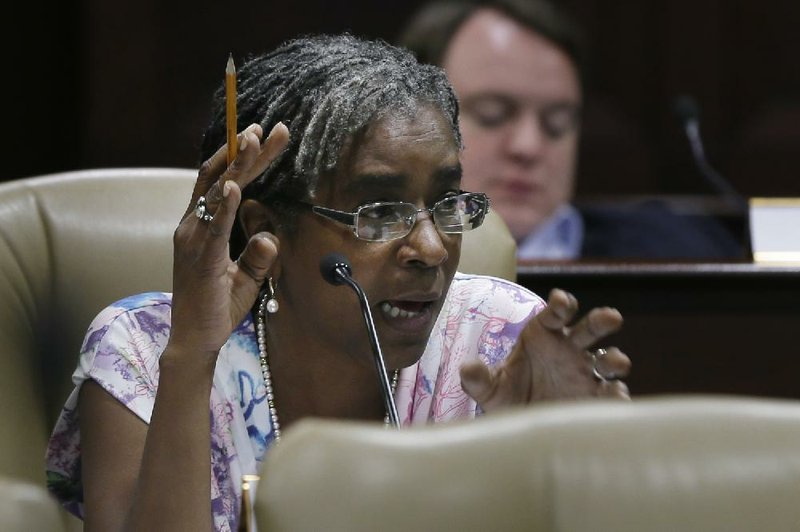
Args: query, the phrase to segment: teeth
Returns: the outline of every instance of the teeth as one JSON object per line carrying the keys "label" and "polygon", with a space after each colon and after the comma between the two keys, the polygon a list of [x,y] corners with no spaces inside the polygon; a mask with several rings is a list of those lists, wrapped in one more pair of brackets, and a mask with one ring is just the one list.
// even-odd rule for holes
{"label": "teeth", "polygon": [[386,314],[394,318],[400,317],[401,318],[408,318],[415,317],[421,313],[417,311],[407,311],[393,305],[387,302],[383,302],[381,306],[381,310]]}

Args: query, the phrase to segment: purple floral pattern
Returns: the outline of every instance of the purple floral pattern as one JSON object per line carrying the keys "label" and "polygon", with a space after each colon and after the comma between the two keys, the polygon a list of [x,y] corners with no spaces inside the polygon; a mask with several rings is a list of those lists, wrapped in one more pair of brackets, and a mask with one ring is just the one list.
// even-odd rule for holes
{"label": "purple floral pattern", "polygon": [[[526,321],[545,306],[539,297],[514,283],[483,276],[456,274],[424,354],[416,364],[401,371],[395,396],[402,425],[438,422],[476,416],[476,403],[460,387],[459,368],[463,363],[479,359],[492,366],[506,358]],[[104,309],[89,327],[73,379],[76,387],[68,399],[51,436],[46,457],[49,488],[73,514],[82,515],[82,488],[80,474],[80,437],[77,405],[79,388],[86,379],[93,379],[141,419],[149,423],[159,379],[158,360],[168,340],[171,314],[171,295],[163,293],[148,293],[126,298]],[[242,474],[255,474],[274,436],[270,425],[252,320],[249,316],[238,327],[220,352],[210,401],[212,477],[211,501],[216,529],[221,531],[236,530],[240,503],[240,479]]]}

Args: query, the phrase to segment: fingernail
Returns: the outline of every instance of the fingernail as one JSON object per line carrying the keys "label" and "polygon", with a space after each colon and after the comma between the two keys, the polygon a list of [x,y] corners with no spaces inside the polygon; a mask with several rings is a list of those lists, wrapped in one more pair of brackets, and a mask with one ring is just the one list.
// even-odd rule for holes
{"label": "fingernail", "polygon": [[247,145],[247,131],[246,131],[242,133],[241,138],[239,144],[239,151],[241,152],[245,150]]}
{"label": "fingernail", "polygon": [[271,134],[276,131],[276,129],[280,126],[286,127],[281,120],[276,124],[275,124],[271,130],[269,135],[273,135]]}
{"label": "fingernail", "polygon": [[272,243],[275,247],[277,249],[279,249],[280,243],[277,237],[271,233],[267,232],[262,232],[259,236],[259,238],[263,239],[264,241],[268,241]]}
{"label": "fingernail", "polygon": [[231,188],[231,184],[228,180],[223,186],[223,198],[227,198],[230,192]]}

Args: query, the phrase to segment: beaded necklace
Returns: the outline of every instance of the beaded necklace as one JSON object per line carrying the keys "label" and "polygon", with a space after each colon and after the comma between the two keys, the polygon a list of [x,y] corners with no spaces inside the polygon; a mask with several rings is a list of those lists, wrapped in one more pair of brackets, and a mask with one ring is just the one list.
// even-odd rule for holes
{"label": "beaded necklace", "polygon": [[[260,366],[265,387],[271,425],[274,435],[274,440],[277,445],[281,438],[281,429],[275,402],[266,346],[266,313],[268,309],[269,303],[275,301],[265,294],[260,303],[257,315],[256,328],[257,341],[259,353]],[[393,373],[391,384],[391,393],[394,395],[397,385],[399,374],[399,370],[395,369]],[[390,424],[389,412],[387,412],[384,418],[384,425],[389,428]]]}

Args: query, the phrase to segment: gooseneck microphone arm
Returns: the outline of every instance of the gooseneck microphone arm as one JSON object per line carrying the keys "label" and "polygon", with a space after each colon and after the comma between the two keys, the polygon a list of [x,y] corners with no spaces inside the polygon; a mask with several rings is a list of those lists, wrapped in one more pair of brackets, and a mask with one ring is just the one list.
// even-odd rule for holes
{"label": "gooseneck microphone arm", "polygon": [[352,278],[350,264],[344,256],[334,253],[324,256],[320,263],[320,271],[324,279],[332,285],[346,284],[354,290],[359,300],[363,317],[365,321],[373,353],[378,378],[381,388],[387,414],[391,425],[399,429],[399,417],[389,381],[384,359],[375,328],[374,322],[366,295],[358,283]]}
{"label": "gooseneck microphone arm", "polygon": [[680,120],[689,142],[694,162],[705,179],[721,194],[737,207],[741,209],[747,209],[747,202],[740,194],[709,162],[706,156],[700,132],[699,119],[699,108],[694,98],[685,95],[676,99],[673,109]]}

